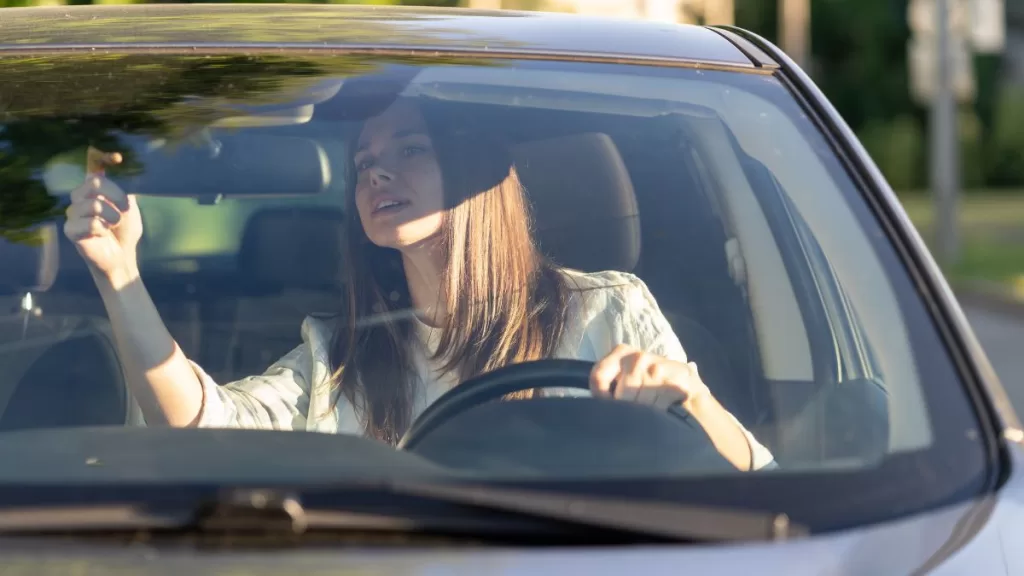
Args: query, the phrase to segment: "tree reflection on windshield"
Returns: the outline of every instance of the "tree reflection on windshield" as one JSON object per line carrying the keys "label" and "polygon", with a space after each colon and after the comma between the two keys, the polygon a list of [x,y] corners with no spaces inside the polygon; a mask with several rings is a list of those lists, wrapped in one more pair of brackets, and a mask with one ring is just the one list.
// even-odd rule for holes
{"label": "tree reflection on windshield", "polygon": [[[303,58],[276,55],[260,56],[224,55],[162,55],[122,53],[116,54],[65,54],[0,57],[0,237],[17,242],[32,242],[34,226],[62,215],[61,200],[49,194],[41,176],[44,167],[56,157],[84,166],[85,151],[90,145],[103,150],[118,150],[126,153],[120,172],[135,173],[144,169],[120,135],[142,135],[153,138],[182,139],[199,132],[214,121],[243,114],[252,107],[285,107],[308,99],[327,80],[374,73],[384,64],[400,63],[414,59],[347,54]],[[417,64],[454,64],[454,58],[415,58]],[[487,63],[463,58],[457,63],[479,65]]]}

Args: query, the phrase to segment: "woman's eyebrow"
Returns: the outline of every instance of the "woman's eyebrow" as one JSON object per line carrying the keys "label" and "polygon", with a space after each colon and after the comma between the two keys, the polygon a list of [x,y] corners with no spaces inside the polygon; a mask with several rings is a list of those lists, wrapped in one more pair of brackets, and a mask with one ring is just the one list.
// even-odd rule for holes
{"label": "woman's eyebrow", "polygon": [[[391,139],[398,139],[413,136],[427,136],[426,132],[420,129],[404,129],[396,132],[391,135]],[[354,154],[357,154],[369,148],[369,142],[359,142]]]}
{"label": "woman's eyebrow", "polygon": [[417,129],[406,129],[395,132],[391,137],[396,139],[403,138],[411,136],[425,136],[426,134],[423,130]]}

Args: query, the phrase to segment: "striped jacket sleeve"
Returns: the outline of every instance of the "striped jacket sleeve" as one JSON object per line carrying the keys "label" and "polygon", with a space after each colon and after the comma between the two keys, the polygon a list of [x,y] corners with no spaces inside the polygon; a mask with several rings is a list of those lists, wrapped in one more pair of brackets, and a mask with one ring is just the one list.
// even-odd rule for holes
{"label": "striped jacket sleeve", "polygon": [[205,428],[233,428],[287,430],[305,430],[310,406],[310,386],[313,358],[308,345],[303,343],[275,362],[262,374],[221,385],[217,383],[197,364],[193,363],[193,367],[200,379],[203,389],[203,403],[198,426]]}

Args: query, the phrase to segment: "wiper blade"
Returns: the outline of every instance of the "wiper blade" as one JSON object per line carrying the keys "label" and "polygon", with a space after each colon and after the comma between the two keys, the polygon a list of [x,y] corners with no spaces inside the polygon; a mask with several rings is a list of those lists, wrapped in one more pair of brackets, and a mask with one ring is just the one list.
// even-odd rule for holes
{"label": "wiper blade", "polygon": [[587,496],[570,493],[480,484],[390,481],[377,483],[354,483],[295,492],[273,489],[235,489],[209,495],[200,507],[180,500],[170,505],[150,506],[144,501],[95,501],[78,504],[66,502],[0,509],[0,535],[26,534],[120,532],[194,533],[212,536],[252,535],[291,538],[322,532],[467,537],[486,542],[526,540],[530,541],[595,543],[638,542],[708,542],[780,540],[808,534],[807,528],[790,522],[787,515],[710,507]]}
{"label": "wiper blade", "polygon": [[645,537],[678,541],[730,541],[779,540],[808,535],[808,528],[791,522],[787,515],[659,502],[655,503],[623,499],[612,499],[553,492],[482,485],[392,482],[386,488],[397,494],[427,498],[452,504],[506,513],[581,527],[627,533]]}

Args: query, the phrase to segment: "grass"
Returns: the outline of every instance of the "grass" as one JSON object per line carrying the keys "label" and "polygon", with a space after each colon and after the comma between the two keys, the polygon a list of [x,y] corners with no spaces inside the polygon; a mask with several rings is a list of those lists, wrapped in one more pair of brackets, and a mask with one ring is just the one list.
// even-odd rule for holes
{"label": "grass", "polygon": [[[960,206],[960,224],[969,230],[976,227],[1003,226],[1020,229],[1024,234],[1024,190],[1009,192],[969,192],[963,195]],[[917,225],[929,226],[934,220],[934,207],[932,198],[926,194],[900,195],[901,202],[908,214]]]}
{"label": "grass", "polygon": [[[963,195],[959,209],[961,248],[960,261],[944,270],[948,277],[955,282],[979,280],[1003,284],[1010,287],[1024,283],[1024,190],[1003,192],[970,192]],[[933,237],[934,211],[931,197],[923,194],[901,196],[904,208],[927,242],[931,243]]]}

